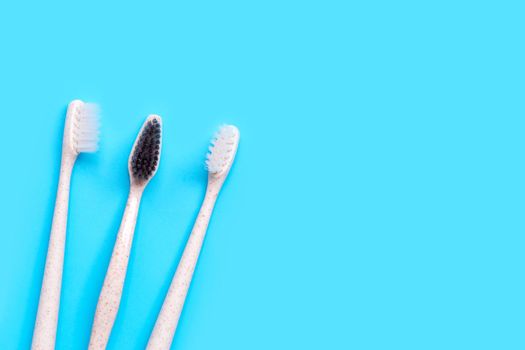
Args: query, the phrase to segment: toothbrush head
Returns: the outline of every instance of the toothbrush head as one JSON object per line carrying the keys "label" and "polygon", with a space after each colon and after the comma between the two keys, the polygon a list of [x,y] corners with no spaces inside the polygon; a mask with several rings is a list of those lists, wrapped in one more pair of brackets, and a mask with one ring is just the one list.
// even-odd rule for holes
{"label": "toothbrush head", "polygon": [[142,185],[146,185],[152,178],[156,174],[159,164],[162,142],[162,121],[160,116],[154,115],[150,115],[146,120],[136,140],[129,158],[129,170],[132,183]]}
{"label": "toothbrush head", "polygon": [[75,100],[69,103],[67,114],[67,122],[66,130],[70,130],[65,136],[70,138],[68,140],[72,150],[76,154],[87,152],[95,152],[98,150],[99,134],[99,110],[97,105],[92,103],[86,103],[79,100]]}
{"label": "toothbrush head", "polygon": [[239,130],[234,125],[223,125],[218,131],[212,139],[208,155],[207,153],[206,167],[210,175],[218,177],[229,172],[234,160],[238,146],[240,135]]}

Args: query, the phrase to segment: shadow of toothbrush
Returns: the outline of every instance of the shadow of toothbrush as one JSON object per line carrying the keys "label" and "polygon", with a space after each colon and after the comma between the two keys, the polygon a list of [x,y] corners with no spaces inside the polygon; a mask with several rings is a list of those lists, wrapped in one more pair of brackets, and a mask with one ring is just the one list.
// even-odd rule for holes
{"label": "shadow of toothbrush", "polygon": [[[195,187],[199,189],[199,193],[196,195],[197,199],[196,204],[191,215],[187,221],[186,227],[180,235],[178,247],[173,255],[169,271],[163,281],[162,285],[158,287],[158,291],[146,318],[147,322],[143,327],[148,330],[146,338],[142,344],[141,349],[146,347],[152,331],[177,268],[199,212],[200,208],[200,204],[205,195],[208,173],[204,169],[204,165],[201,167],[196,167],[193,159],[188,159],[189,161],[184,164],[178,166],[179,169],[191,169],[184,171],[177,171],[178,181],[171,181],[171,184],[179,186],[181,182],[191,188]],[[174,194],[171,199],[174,203],[185,203],[184,193],[175,189],[170,189],[168,184],[166,192]],[[175,335],[172,344],[172,348],[177,348],[176,344],[177,335]],[[180,318],[182,320],[186,311],[183,309]],[[191,293],[191,285],[187,295]],[[178,217],[178,214],[172,214]]]}
{"label": "shadow of toothbrush", "polygon": [[[108,267],[116,237],[121,221],[121,216],[117,215],[113,215],[112,220],[104,236],[103,240],[96,249],[96,257],[85,282],[82,289],[83,291],[82,302],[79,307],[75,324],[84,324],[88,319],[88,327],[80,331],[78,335],[81,341],[87,349],[91,333],[91,327],[94,317],[99,295],[103,284],[107,268]],[[127,198],[126,194],[123,194],[118,204],[118,208],[124,208]]]}
{"label": "shadow of toothbrush", "polygon": [[50,185],[49,189],[47,205],[43,221],[41,232],[38,237],[39,242],[37,251],[38,255],[35,259],[31,281],[30,290],[37,290],[36,296],[27,301],[24,316],[23,324],[21,329],[31,329],[30,333],[21,334],[18,347],[20,349],[29,349],[31,345],[33,331],[39,300],[44,271],[44,268],[51,229],[53,214],[54,210],[60,170],[63,131],[65,124],[65,117],[67,110],[67,105],[59,111],[55,117],[56,122],[55,135],[52,135],[53,143],[53,152],[54,156],[52,168],[53,173],[52,177],[53,181]]}

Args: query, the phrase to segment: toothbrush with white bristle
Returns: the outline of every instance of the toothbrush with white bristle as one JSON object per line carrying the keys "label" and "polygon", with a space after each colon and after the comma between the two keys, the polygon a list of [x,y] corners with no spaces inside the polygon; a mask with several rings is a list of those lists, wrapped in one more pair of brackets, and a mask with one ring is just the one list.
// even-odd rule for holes
{"label": "toothbrush with white bristle", "polygon": [[51,350],[55,348],[55,342],[59,311],[66,233],[71,175],[76,159],[80,153],[89,152],[94,152],[98,149],[99,123],[97,105],[83,102],[79,100],[74,100],[68,106],[64,131],[60,174],[53,218],[43,279],[31,348],[35,350]]}
{"label": "toothbrush with white bristle", "polygon": [[149,115],[137,137],[128,160],[128,167],[130,178],[130,190],[128,199],[104,282],[97,305],[88,349],[105,349],[109,340],[110,334],[118,312],[124,284],[131,247],[141,199],[144,189],[157,172],[160,158],[162,133],[161,118],[156,115]]}
{"label": "toothbrush with white bristle", "polygon": [[147,350],[169,350],[170,348],[197,262],[216,200],[235,158],[240,136],[238,129],[230,124],[221,127],[215,136],[209,149],[206,163],[208,171],[208,183],[205,197],[199,213],[172,281],[151,335],[147,346]]}

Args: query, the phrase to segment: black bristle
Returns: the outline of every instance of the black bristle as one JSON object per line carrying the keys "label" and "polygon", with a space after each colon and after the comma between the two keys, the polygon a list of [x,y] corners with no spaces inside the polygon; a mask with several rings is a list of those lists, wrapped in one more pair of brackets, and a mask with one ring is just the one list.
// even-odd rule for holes
{"label": "black bristle", "polygon": [[133,176],[138,179],[148,180],[152,176],[158,165],[160,146],[160,140],[161,130],[160,123],[155,119],[146,123],[139,137],[133,154],[131,167]]}

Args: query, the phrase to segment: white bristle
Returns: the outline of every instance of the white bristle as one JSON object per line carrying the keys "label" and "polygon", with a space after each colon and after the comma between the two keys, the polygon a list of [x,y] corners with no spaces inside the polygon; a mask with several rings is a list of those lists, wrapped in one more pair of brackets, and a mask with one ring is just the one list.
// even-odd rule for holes
{"label": "white bristle", "polygon": [[99,132],[99,110],[97,104],[86,103],[75,105],[73,125],[73,138],[74,146],[78,153],[85,152],[95,152],[98,150]]}
{"label": "white bristle", "polygon": [[214,174],[219,173],[227,169],[231,164],[235,155],[238,139],[238,129],[234,126],[230,125],[226,125],[221,127],[212,140],[209,149],[209,153],[207,154],[206,167],[209,172]]}

